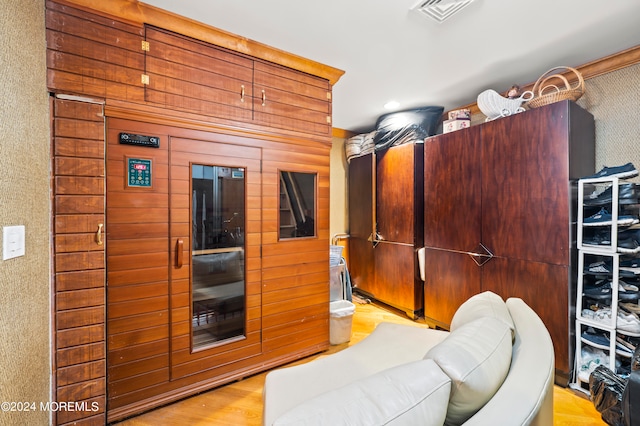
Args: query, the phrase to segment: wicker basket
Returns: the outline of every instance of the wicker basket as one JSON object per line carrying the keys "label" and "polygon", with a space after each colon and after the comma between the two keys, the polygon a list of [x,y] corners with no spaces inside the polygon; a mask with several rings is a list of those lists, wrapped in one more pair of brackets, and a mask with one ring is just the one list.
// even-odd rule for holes
{"label": "wicker basket", "polygon": [[[553,68],[544,73],[536,82],[533,87],[534,97],[525,104],[530,108],[535,108],[557,102],[563,100],[569,100],[576,101],[584,94],[585,90],[584,80],[580,72],[570,67],[563,66]],[[577,77],[577,83],[572,87],[568,80],[563,74],[569,71],[573,72]],[[564,87],[558,86],[561,82]]]}

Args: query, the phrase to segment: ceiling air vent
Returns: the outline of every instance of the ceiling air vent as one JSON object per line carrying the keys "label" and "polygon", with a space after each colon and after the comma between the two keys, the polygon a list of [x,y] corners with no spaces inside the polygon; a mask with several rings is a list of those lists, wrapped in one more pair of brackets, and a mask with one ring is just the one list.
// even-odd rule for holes
{"label": "ceiling air vent", "polygon": [[438,22],[442,22],[461,10],[472,2],[474,0],[422,0],[411,9]]}

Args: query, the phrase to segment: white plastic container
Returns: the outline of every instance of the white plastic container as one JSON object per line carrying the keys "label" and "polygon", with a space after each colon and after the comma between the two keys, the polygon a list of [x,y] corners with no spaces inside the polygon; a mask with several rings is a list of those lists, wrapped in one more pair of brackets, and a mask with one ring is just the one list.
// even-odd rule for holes
{"label": "white plastic container", "polygon": [[351,336],[353,315],[355,311],[355,306],[353,303],[346,300],[337,300],[339,301],[330,302],[330,345],[336,345],[350,341]]}

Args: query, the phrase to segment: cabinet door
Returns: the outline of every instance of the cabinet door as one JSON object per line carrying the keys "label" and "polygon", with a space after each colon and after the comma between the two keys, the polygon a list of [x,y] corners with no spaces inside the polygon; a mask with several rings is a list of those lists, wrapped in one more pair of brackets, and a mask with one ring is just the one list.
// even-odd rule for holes
{"label": "cabinet door", "polygon": [[438,248],[466,252],[475,250],[482,239],[481,230],[481,154],[480,130],[476,127],[454,132],[427,139],[424,145],[424,243],[426,247]]}
{"label": "cabinet door", "polygon": [[568,266],[495,257],[482,267],[482,291],[492,291],[504,298],[515,297],[523,299],[540,317],[549,331],[552,339],[556,356],[556,370],[567,375],[562,379],[556,378],[557,383],[568,380],[568,373],[571,369],[569,343],[569,295],[568,282],[570,282],[570,271]]}
{"label": "cabinet door", "polygon": [[145,100],[164,107],[226,119],[247,122],[252,121],[252,100],[253,60],[206,43],[163,30],[146,26],[146,39],[149,43],[149,50],[145,56],[145,69],[149,79],[149,84],[145,86]]}
{"label": "cabinet door", "polygon": [[296,131],[327,135],[331,133],[331,87],[327,80],[281,66],[260,61],[254,61],[254,118],[257,123],[272,127]]}
{"label": "cabinet door", "polygon": [[481,292],[481,280],[482,268],[477,265],[469,255],[463,253],[446,250],[427,248],[425,254],[424,312],[427,319],[433,320],[439,325],[448,328],[454,313],[463,302],[472,296]]}
{"label": "cabinet door", "polygon": [[[376,207],[377,231],[381,238],[386,241],[415,245],[418,227],[422,222],[422,218],[417,222],[416,217],[418,213],[417,206],[422,205],[423,179],[422,158],[416,159],[417,154],[422,157],[422,150],[423,144],[406,144],[393,147],[377,155],[376,180]],[[421,235],[418,240],[422,239]]]}
{"label": "cabinet door", "polygon": [[397,243],[381,242],[374,248],[375,270],[375,281],[372,286],[368,286],[367,291],[378,300],[405,311],[410,318],[416,318],[422,306],[422,292],[416,280],[417,275],[416,254],[413,246]]}
{"label": "cabinet door", "polygon": [[568,120],[555,106],[535,109],[509,118],[495,120],[482,126],[482,141],[483,145],[481,161],[483,173],[482,180],[482,236],[485,246],[497,256],[565,265],[569,264],[569,229]]}
{"label": "cabinet door", "polygon": [[425,316],[447,326],[460,304],[473,295],[479,293],[481,288],[480,267],[475,263],[471,254],[480,250],[481,236],[481,183],[480,150],[481,146],[480,133],[477,128],[470,128],[427,139],[424,145],[424,244],[427,248],[425,258],[424,307]]}
{"label": "cabinet door", "polygon": [[372,242],[370,240],[373,228],[372,216],[373,212],[373,177],[374,169],[373,164],[374,156],[370,154],[365,156],[353,158],[350,163],[348,172],[349,210],[349,269],[353,286],[366,291],[375,282],[374,269],[374,255]]}

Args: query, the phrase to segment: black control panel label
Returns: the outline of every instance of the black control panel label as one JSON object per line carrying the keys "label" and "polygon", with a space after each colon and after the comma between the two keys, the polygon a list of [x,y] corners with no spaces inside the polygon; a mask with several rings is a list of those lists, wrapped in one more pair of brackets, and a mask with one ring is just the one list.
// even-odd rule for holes
{"label": "black control panel label", "polygon": [[156,148],[160,148],[160,138],[156,136],[149,136],[141,135],[126,133],[119,133],[119,143],[122,144],[141,146]]}

